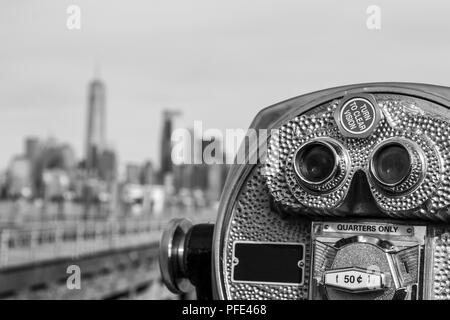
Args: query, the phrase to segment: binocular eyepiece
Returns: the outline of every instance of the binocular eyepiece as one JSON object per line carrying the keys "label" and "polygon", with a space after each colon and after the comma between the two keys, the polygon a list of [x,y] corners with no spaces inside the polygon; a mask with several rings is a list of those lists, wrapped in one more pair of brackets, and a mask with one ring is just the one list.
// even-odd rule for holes
{"label": "binocular eyepiece", "polygon": [[295,156],[295,170],[301,181],[305,186],[309,185],[313,186],[323,184],[333,178],[337,171],[340,160],[334,146],[329,142],[317,140],[304,144],[297,152]]}
{"label": "binocular eyepiece", "polygon": [[378,147],[374,153],[370,163],[370,171],[374,179],[380,184],[388,187],[392,187],[401,184],[408,176],[411,172],[412,158],[410,153],[404,145],[398,142],[390,142]]}
{"label": "binocular eyepiece", "polygon": [[319,91],[294,98],[265,109],[257,115],[250,128],[270,131],[266,142],[246,149],[245,142],[241,147],[250,156],[257,153],[259,162],[233,165],[225,184],[215,225],[194,225],[183,219],[173,220],[166,230],[161,241],[160,264],[163,278],[169,289],[176,293],[186,292],[195,287],[199,298],[218,299],[450,299],[450,271],[446,267],[450,262],[447,252],[450,248],[450,88],[419,84],[391,83],[376,83],[345,86]]}

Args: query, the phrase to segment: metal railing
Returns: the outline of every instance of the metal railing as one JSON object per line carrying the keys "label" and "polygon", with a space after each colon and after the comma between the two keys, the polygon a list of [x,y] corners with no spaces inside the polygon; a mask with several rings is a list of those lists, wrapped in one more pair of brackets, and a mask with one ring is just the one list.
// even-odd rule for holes
{"label": "metal railing", "polygon": [[151,220],[134,219],[130,220],[102,221],[74,221],[52,222],[30,226],[18,229],[8,228],[0,230],[0,268],[16,265],[45,261],[60,258],[76,258],[83,255],[109,250],[154,243],[159,241],[162,230],[168,220]]}
{"label": "metal railing", "polygon": [[215,210],[205,209],[204,210],[180,212],[180,211],[169,212],[163,217],[129,218],[117,218],[113,220],[82,220],[78,219],[68,220],[58,220],[42,222],[38,221],[30,221],[14,225],[0,224],[0,270],[6,267],[39,262],[62,258],[71,258],[75,259],[80,256],[88,254],[94,254],[98,252],[135,246],[155,243],[159,242],[163,229],[170,219],[181,215],[196,222],[211,222],[215,220]]}

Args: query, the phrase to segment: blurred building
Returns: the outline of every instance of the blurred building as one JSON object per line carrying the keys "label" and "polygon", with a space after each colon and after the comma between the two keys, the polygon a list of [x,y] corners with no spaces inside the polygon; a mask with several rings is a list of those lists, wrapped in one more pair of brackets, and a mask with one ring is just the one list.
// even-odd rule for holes
{"label": "blurred building", "polygon": [[145,200],[144,205],[149,207],[148,208],[149,212],[154,216],[161,216],[164,212],[167,201],[163,186],[159,185],[151,185],[149,189],[148,196]]}
{"label": "blurred building", "polygon": [[143,165],[141,170],[140,179],[141,184],[146,185],[151,185],[156,183],[155,175],[155,171],[153,165],[151,161],[146,161]]}
{"label": "blurred building", "polygon": [[35,137],[26,137],[25,140],[25,156],[32,161],[32,160],[37,158],[40,155],[41,151],[41,144],[39,138]]}
{"label": "blurred building", "polygon": [[7,197],[7,174],[5,171],[1,171],[3,172],[0,172],[0,199],[3,199]]}
{"label": "blurred building", "polygon": [[194,185],[194,165],[190,164],[182,164],[174,166],[174,180],[175,190],[178,192],[183,189],[187,189],[189,190],[193,189]]}
{"label": "blurred building", "polygon": [[208,164],[207,181],[207,187],[206,196],[209,202],[211,203],[219,201],[223,188],[225,181],[226,176],[228,172],[228,167],[225,160],[226,156],[224,151],[222,142],[215,137],[210,137],[212,138],[208,139],[204,148],[205,148],[215,142],[215,148],[213,148],[212,157],[217,160],[217,163]]}
{"label": "blurred building", "polygon": [[141,169],[140,165],[132,163],[128,163],[126,166],[125,171],[125,182],[128,184],[140,184],[140,181]]}
{"label": "blurred building", "polygon": [[32,171],[31,164],[30,160],[23,156],[15,156],[11,161],[8,169],[7,176],[7,192],[8,196],[12,198],[16,198],[21,197],[28,198],[32,196],[32,184],[31,175]]}
{"label": "blurred building", "polygon": [[195,163],[193,171],[194,171],[193,176],[193,188],[199,190],[206,191],[208,187],[208,177],[210,166],[205,162],[204,153],[206,148],[209,144],[213,142],[214,138],[210,140],[202,138],[200,138],[199,145],[201,145],[201,149],[197,150],[193,149],[198,152],[194,154],[194,159],[198,159],[193,163]]}
{"label": "blurred building", "polygon": [[224,163],[225,155],[223,149],[222,141],[216,137],[202,138],[198,138],[194,137],[191,130],[191,141],[188,141],[191,147],[196,139],[200,148],[191,148],[192,153],[191,158],[193,163],[185,163],[174,166],[173,170],[174,174],[174,185],[179,198],[182,203],[188,203],[192,202],[199,206],[215,204],[219,200],[223,187],[228,168]]}
{"label": "blurred building", "polygon": [[181,113],[180,112],[171,110],[165,110],[163,113],[163,125],[162,130],[160,154],[161,158],[160,169],[161,179],[164,180],[164,176],[169,173],[172,173],[173,168],[173,164],[171,156],[172,146],[171,138],[173,127],[173,118]]}
{"label": "blurred building", "polygon": [[106,116],[105,93],[105,87],[102,81],[95,79],[89,84],[88,91],[88,105],[87,122],[86,145],[86,168],[91,171],[94,171],[98,173],[100,158],[105,148],[106,138]]}
{"label": "blurred building", "polygon": [[86,171],[83,167],[79,165],[74,171],[74,173],[72,177],[71,186],[73,193],[74,200],[77,202],[82,202],[84,199],[86,186],[87,175]]}
{"label": "blurred building", "polygon": [[[191,193],[194,187],[194,173],[195,175],[194,167],[194,157],[195,157],[193,145],[194,141],[194,130],[191,128],[187,130],[188,134],[185,138],[186,145],[182,147],[191,153],[188,156],[186,153],[186,159],[180,159],[181,163],[175,165],[173,170],[174,176],[174,186],[175,192],[180,193],[186,194]],[[200,161],[202,159],[197,159]]]}
{"label": "blurred building", "polygon": [[111,183],[116,180],[117,176],[117,159],[116,154],[113,150],[107,149],[105,149],[100,155],[98,166],[99,175],[100,179],[101,179],[109,183]]}
{"label": "blurred building", "polygon": [[44,169],[43,174],[43,178],[45,194],[44,197],[46,200],[55,201],[61,201],[68,197],[69,195],[70,182],[70,178],[67,171],[60,168],[51,168],[49,169]]}
{"label": "blurred building", "polygon": [[[54,137],[43,141],[36,137],[26,137],[24,143],[24,151],[23,155],[15,157],[12,161],[8,173],[8,186],[13,194],[18,195],[18,183],[26,180],[29,185],[30,191],[29,197],[50,199],[62,197],[64,192],[54,191],[62,186],[56,187],[61,180],[64,188],[68,190],[73,187],[76,175],[77,163],[75,152],[71,145],[58,142]],[[50,192],[49,196],[49,190],[54,190]]]}
{"label": "blurred building", "polygon": [[35,137],[26,137],[25,140],[25,147],[24,145],[25,157],[31,162],[31,183],[32,193],[34,197],[42,195],[43,187],[42,180],[43,158],[43,145],[39,138]]}
{"label": "blurred building", "polygon": [[72,172],[75,167],[76,167],[77,163],[75,152],[73,148],[73,147],[68,144],[63,144],[59,146],[58,146],[60,154],[61,159],[62,169],[66,170],[67,171]]}
{"label": "blurred building", "polygon": [[66,144],[58,144],[54,139],[50,139],[43,145],[42,156],[44,169],[52,169],[56,168],[61,169],[67,171],[71,171],[75,168],[76,164],[76,160],[75,153],[73,149],[70,145]]}

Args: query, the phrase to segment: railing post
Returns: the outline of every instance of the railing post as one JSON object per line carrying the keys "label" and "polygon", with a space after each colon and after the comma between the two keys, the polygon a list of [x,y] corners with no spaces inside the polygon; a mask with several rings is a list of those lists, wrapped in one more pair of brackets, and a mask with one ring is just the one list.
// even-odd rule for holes
{"label": "railing post", "polygon": [[76,245],[77,257],[79,257],[81,255],[84,248],[84,233],[85,235],[84,228],[84,224],[77,224],[76,229]]}
{"label": "railing post", "polygon": [[34,261],[36,258],[38,244],[39,232],[40,230],[37,228],[32,228],[30,236],[30,249],[29,256],[31,261]]}
{"label": "railing post", "polygon": [[55,232],[54,237],[55,237],[54,241],[55,241],[54,245],[55,251],[54,249],[55,255],[55,257],[61,255],[63,251],[62,249],[63,239],[63,234],[62,229],[59,224],[56,224],[55,227]]}
{"label": "railing post", "polygon": [[115,248],[119,242],[118,240],[119,236],[120,230],[119,222],[117,220],[113,220],[112,222],[111,220],[110,231],[111,231],[110,235],[110,239],[109,244],[110,244],[110,248]]}
{"label": "railing post", "polygon": [[93,238],[94,248],[95,250],[99,250],[101,248],[99,226],[101,225],[97,222],[95,222],[94,227],[94,240]]}
{"label": "railing post", "polygon": [[9,255],[9,246],[10,232],[8,229],[4,229],[1,233],[0,242],[0,267],[4,267],[8,265]]}

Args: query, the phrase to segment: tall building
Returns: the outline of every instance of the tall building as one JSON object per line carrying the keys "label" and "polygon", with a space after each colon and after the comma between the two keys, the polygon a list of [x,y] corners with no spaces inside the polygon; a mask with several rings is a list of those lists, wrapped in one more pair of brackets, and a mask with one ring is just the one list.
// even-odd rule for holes
{"label": "tall building", "polygon": [[225,163],[226,156],[224,152],[222,142],[215,137],[211,137],[209,141],[213,144],[215,142],[217,147],[211,155],[221,162],[217,163],[211,164],[209,166],[208,175],[207,179],[208,179],[207,185],[208,185],[207,193],[207,197],[210,202],[217,202],[220,198],[223,188],[226,176],[227,170],[227,166]]}
{"label": "tall building", "polygon": [[145,185],[149,185],[154,184],[154,169],[151,161],[146,161],[143,165],[141,170],[141,174],[140,179],[141,184]]}
{"label": "tall building", "polygon": [[194,165],[190,164],[179,164],[174,166],[174,187],[176,192],[178,192],[183,189],[192,190],[194,181],[193,177],[194,171]]}
{"label": "tall building", "polygon": [[9,166],[8,171],[8,195],[11,197],[18,197],[23,196],[28,197],[32,195],[31,164],[30,160],[23,156],[15,156],[12,160]]}
{"label": "tall building", "polygon": [[42,178],[43,156],[43,145],[40,140],[36,137],[27,137],[25,140],[25,157],[30,161],[31,169],[31,182],[32,194],[35,196],[40,196],[42,193]]}
{"label": "tall building", "polygon": [[62,166],[64,170],[68,171],[72,171],[75,169],[76,165],[76,157],[75,152],[71,145],[70,145],[66,143],[59,146],[60,151],[62,160]]}
{"label": "tall building", "polygon": [[194,159],[196,159],[201,163],[197,164],[194,164],[193,185],[194,188],[206,191],[208,187],[208,177],[209,165],[206,164],[203,156],[205,149],[214,139],[210,140],[205,139],[201,137],[197,140],[200,140],[198,145],[201,145],[201,149],[195,151],[198,153],[194,154]]}
{"label": "tall building", "polygon": [[173,164],[171,156],[172,149],[171,136],[173,128],[173,118],[179,114],[179,111],[165,110],[163,113],[163,124],[161,142],[161,161],[160,166],[161,164],[160,173],[163,180],[167,173],[172,173],[173,169]]}
{"label": "tall building", "polygon": [[89,84],[88,91],[88,104],[86,146],[86,169],[91,170],[98,171],[98,167],[101,155],[105,147],[106,133],[106,117],[105,94],[105,86],[100,80],[96,79]]}
{"label": "tall building", "polygon": [[25,140],[25,156],[32,161],[37,158],[41,150],[41,146],[40,143],[39,138],[35,137],[27,137]]}
{"label": "tall building", "polygon": [[136,184],[140,184],[140,177],[141,169],[140,165],[132,163],[128,163],[126,166],[125,176],[125,180],[127,183]]}
{"label": "tall building", "polygon": [[100,155],[98,164],[99,176],[102,180],[109,182],[111,182],[115,181],[117,173],[117,158],[116,154],[113,150],[109,149],[105,149]]}
{"label": "tall building", "polygon": [[66,144],[60,144],[55,141],[50,140],[45,143],[43,155],[42,156],[43,160],[43,164],[46,169],[53,169],[57,168],[69,171],[75,168],[76,164],[76,160],[74,150],[70,145]]}

